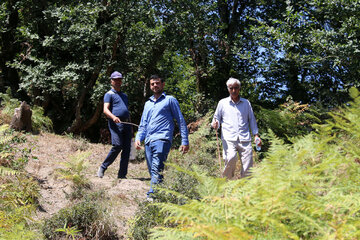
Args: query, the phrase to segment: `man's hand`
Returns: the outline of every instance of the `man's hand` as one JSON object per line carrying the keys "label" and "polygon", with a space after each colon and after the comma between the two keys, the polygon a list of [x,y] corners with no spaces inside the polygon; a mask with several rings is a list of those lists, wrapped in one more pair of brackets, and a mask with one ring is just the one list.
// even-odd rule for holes
{"label": "man's hand", "polygon": [[189,148],[189,145],[181,145],[180,148],[180,150],[183,154],[188,152]]}
{"label": "man's hand", "polygon": [[218,128],[219,123],[218,122],[216,119],[211,125],[212,127],[213,128],[217,130]]}
{"label": "man's hand", "polygon": [[116,116],[113,118],[113,122],[117,123],[121,123],[121,120],[117,117]]}
{"label": "man's hand", "polygon": [[135,148],[138,150],[143,149],[143,146],[142,148],[140,140],[136,140],[135,143]]}
{"label": "man's hand", "polygon": [[262,141],[260,137],[258,137],[260,136],[256,134],[254,137],[256,137],[254,139],[254,143],[257,145],[261,146],[262,145]]}

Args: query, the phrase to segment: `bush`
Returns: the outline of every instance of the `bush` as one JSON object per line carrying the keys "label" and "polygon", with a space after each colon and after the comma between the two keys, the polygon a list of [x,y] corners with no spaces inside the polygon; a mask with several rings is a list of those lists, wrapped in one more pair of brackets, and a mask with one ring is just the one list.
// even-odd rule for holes
{"label": "bush", "polygon": [[[2,99],[1,103],[2,109],[0,115],[0,124],[10,124],[12,117],[14,114],[15,108],[18,108],[21,104],[19,100],[15,99],[12,98],[10,88],[8,88],[6,92],[7,93],[0,93],[0,98]],[[52,131],[53,129],[53,124],[50,118],[46,116],[44,116],[44,111],[42,107],[38,106],[33,106],[31,107],[32,113],[32,127],[34,132],[45,131]]]}
{"label": "bush", "polygon": [[293,101],[290,96],[285,103],[281,105],[276,109],[265,109],[259,106],[259,111],[255,112],[259,129],[263,144],[261,153],[266,152],[270,145],[269,140],[270,137],[269,132],[273,132],[279,138],[283,140],[287,143],[291,143],[293,137],[305,136],[315,129],[311,126],[316,123],[319,124],[323,122],[328,116],[324,109],[320,106],[315,105],[301,104],[298,102]]}
{"label": "bush", "polygon": [[129,239],[140,240],[144,240],[148,239],[148,237],[152,228],[161,225],[163,225],[163,221],[165,217],[165,215],[159,211],[161,210],[156,206],[146,202],[144,202],[146,203],[141,203],[137,212],[136,213],[134,218],[129,223],[130,226],[127,234]]}
{"label": "bush", "polygon": [[210,177],[198,172],[188,173],[198,178],[201,200],[193,199],[182,205],[170,203],[157,203],[162,212],[166,212],[168,216],[164,222],[170,222],[177,225],[171,227],[165,226],[152,230],[151,239],[277,239],[360,239],[360,201],[359,183],[360,173],[359,161],[360,157],[359,147],[360,137],[360,99],[359,92],[352,88],[351,95],[355,100],[337,112],[330,113],[333,119],[326,124],[314,126],[317,132],[295,139],[292,145],[284,143],[284,141],[272,135],[269,153],[259,166],[254,168],[251,178],[227,181]]}
{"label": "bush", "polygon": [[111,220],[106,215],[107,211],[98,201],[94,201],[94,199],[86,198],[85,200],[70,207],[65,208],[61,210],[56,214],[49,219],[45,221],[42,229],[43,233],[47,239],[59,239],[66,236],[66,232],[62,231],[59,231],[59,229],[73,228],[79,230],[78,235],[81,237],[88,239],[118,239],[118,238],[114,230],[114,226],[111,225]]}
{"label": "bush", "polygon": [[[13,132],[8,129],[7,125],[1,125],[0,128],[0,239],[40,239],[41,235],[31,228],[32,220],[30,217],[35,211],[39,196],[39,187],[38,182],[27,175],[23,170],[30,157],[29,150],[21,150],[16,147],[16,143],[25,140],[21,135],[13,135]],[[16,155],[20,155],[20,157],[15,157]]]}
{"label": "bush", "polygon": [[1,103],[2,110],[1,111],[0,117],[1,121],[0,124],[10,124],[12,117],[14,113],[14,109],[20,106],[20,101],[11,97],[11,90],[9,87],[6,92],[7,93],[0,93]]}
{"label": "bush", "polygon": [[59,178],[68,180],[72,182],[72,188],[73,192],[69,195],[70,199],[82,198],[87,190],[91,188],[90,181],[86,176],[86,172],[85,172],[88,167],[88,162],[85,160],[90,156],[91,152],[85,152],[77,151],[77,153],[71,156],[69,160],[65,162],[59,163],[64,167],[56,169],[56,172]]}

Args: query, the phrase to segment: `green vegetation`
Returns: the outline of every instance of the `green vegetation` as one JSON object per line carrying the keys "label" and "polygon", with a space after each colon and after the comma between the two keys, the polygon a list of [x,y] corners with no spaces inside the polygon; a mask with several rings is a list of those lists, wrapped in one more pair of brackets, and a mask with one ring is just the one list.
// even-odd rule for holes
{"label": "green vegetation", "polygon": [[33,224],[30,216],[34,213],[39,195],[39,187],[37,182],[32,178],[28,176],[24,170],[25,165],[30,157],[26,149],[20,150],[15,148],[16,143],[23,140],[9,130],[7,125],[0,125],[0,184],[0,239],[39,239],[40,234],[36,230]]}
{"label": "green vegetation", "polygon": [[282,140],[273,135],[271,139],[271,145],[267,155],[263,160],[254,170],[251,178],[227,181],[209,176],[202,171],[190,171],[183,168],[176,167],[178,171],[189,175],[197,180],[197,187],[198,198],[189,197],[184,193],[179,192],[175,193],[169,188],[161,188],[161,195],[169,194],[185,201],[179,204],[173,201],[159,201],[155,206],[161,210],[159,214],[166,216],[163,222],[157,221],[156,228],[152,230],[151,239],[196,239],[200,238],[209,239],[358,239],[360,235],[359,229],[360,225],[359,183],[360,171],[359,164],[360,154],[359,150],[360,134],[360,99],[359,92],[352,88],[351,95],[355,100],[337,111],[331,112],[332,119],[325,124],[314,126],[318,133],[311,133],[305,136],[294,139],[292,144],[287,144]]}
{"label": "green vegetation", "polygon": [[[6,92],[7,93],[0,93],[1,112],[0,113],[0,123],[5,124],[10,124],[15,108],[16,108],[20,107],[20,103],[21,104],[19,100],[12,97],[11,92],[9,87]],[[45,131],[52,131],[53,125],[53,124],[50,118],[44,115],[44,111],[42,107],[35,105],[31,107],[32,113],[32,127],[34,132]]]}
{"label": "green vegetation", "polygon": [[[155,205],[141,202],[139,212],[132,222],[129,236],[134,239],[156,239],[281,239],[360,239],[359,212],[359,96],[354,88],[360,88],[360,1],[324,0],[273,1],[201,0],[164,1],[160,0],[138,1],[59,1],[3,0],[0,6],[0,239],[40,239],[45,236],[51,238],[113,238],[113,228],[108,224],[98,197],[89,196],[91,189],[85,174],[85,159],[81,154],[72,157],[57,174],[72,183],[73,191],[69,196],[74,204],[63,210],[46,223],[42,233],[29,217],[35,212],[39,195],[38,183],[23,170],[31,157],[31,149],[18,149],[17,144],[25,141],[24,135],[7,129],[15,110],[23,100],[31,105],[33,132],[52,131],[74,137],[85,136],[93,141],[98,141],[101,128],[108,128],[102,114],[102,97],[109,88],[109,75],[116,69],[124,74],[123,92],[128,93],[132,123],[139,123],[144,103],[150,94],[147,78],[156,73],[166,78],[166,93],[173,95],[178,99],[187,123],[198,124],[199,128],[191,137],[191,151],[185,155],[178,153],[179,137],[175,138],[166,169],[165,181],[157,190]],[[251,178],[227,182],[219,177],[219,169],[217,143],[214,131],[210,129],[209,122],[217,101],[228,95],[224,82],[231,76],[241,80],[241,96],[249,99],[253,106],[264,145],[260,153],[255,151],[256,166]],[[87,141],[81,140],[69,147],[83,152],[88,150]],[[136,162],[144,159],[143,152],[136,155]],[[353,97],[353,101],[340,108]]]}
{"label": "green vegetation", "polygon": [[60,239],[61,237],[72,236],[83,237],[87,239],[117,239],[115,232],[115,226],[112,225],[110,220],[107,216],[107,210],[102,203],[104,193],[99,193],[101,192],[88,195],[80,202],[69,207],[63,209],[46,221],[45,221],[42,229],[43,233],[47,239]]}
{"label": "green vegetation", "polygon": [[56,169],[57,174],[58,174],[60,179],[64,179],[68,180],[72,182],[72,186],[73,192],[68,196],[72,199],[78,198],[82,198],[87,190],[90,189],[90,182],[86,175],[87,164],[86,163],[87,158],[90,156],[91,152],[83,152],[79,151],[74,155],[69,157],[68,161],[60,163],[64,167]]}
{"label": "green vegetation", "polygon": [[69,194],[69,198],[75,201],[68,207],[63,209],[49,219],[43,219],[43,221],[36,221],[32,218],[39,206],[38,200],[40,197],[40,189],[38,181],[32,178],[25,170],[26,164],[31,160],[36,159],[31,156],[31,149],[24,148],[20,149],[17,144],[27,142],[24,134],[10,130],[8,125],[2,124],[0,128],[0,239],[8,240],[19,239],[46,239],[72,238],[85,237],[89,239],[118,239],[112,224],[109,212],[104,206],[104,202],[105,193],[101,191],[97,192],[90,192],[90,183],[85,173],[86,169],[86,160],[91,153],[78,151],[76,155],[70,156],[68,161],[62,163],[64,166],[56,171],[59,177],[71,181],[73,192]]}
{"label": "green vegetation", "polygon": [[290,95],[296,103],[307,104],[319,103],[330,109],[349,101],[348,92],[352,86],[360,87],[359,53],[360,0],[344,1],[340,0],[256,1],[193,0],[171,1],[154,0],[146,1],[47,1],[39,3],[29,0],[4,0],[0,5],[0,93],[10,87],[12,96],[33,106],[41,106],[45,114],[52,120],[55,133],[71,132],[77,135],[81,134],[96,142],[99,128],[106,127],[102,114],[102,97],[109,88],[109,76],[114,69],[122,72],[125,76],[122,90],[128,94],[133,123],[139,123],[144,103],[150,94],[147,78],[156,72],[167,80],[166,92],[178,98],[187,122],[194,121],[214,108],[215,102],[228,95],[224,82],[230,77],[241,79],[241,95],[257,105],[271,110],[284,103]]}

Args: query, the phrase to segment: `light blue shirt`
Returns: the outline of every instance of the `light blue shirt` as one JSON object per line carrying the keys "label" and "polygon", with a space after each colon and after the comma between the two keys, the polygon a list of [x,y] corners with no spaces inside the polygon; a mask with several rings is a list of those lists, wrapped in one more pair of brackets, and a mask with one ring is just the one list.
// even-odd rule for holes
{"label": "light blue shirt", "polygon": [[136,140],[145,141],[145,145],[146,144],[152,141],[161,139],[168,140],[172,142],[173,137],[174,125],[174,120],[175,118],[179,126],[180,131],[182,140],[182,145],[189,145],[188,136],[188,132],[186,124],[182,114],[180,108],[178,101],[172,96],[167,96],[164,92],[162,94],[155,102],[154,96],[150,97],[148,101],[145,104],[141,120],[136,137]]}
{"label": "light blue shirt", "polygon": [[250,103],[247,99],[241,98],[236,103],[231,100],[230,96],[219,101],[218,105],[215,112],[212,122],[217,121],[221,124],[222,139],[230,141],[234,141],[247,142],[251,141],[250,127],[253,135],[258,134],[258,129],[255,117]]}

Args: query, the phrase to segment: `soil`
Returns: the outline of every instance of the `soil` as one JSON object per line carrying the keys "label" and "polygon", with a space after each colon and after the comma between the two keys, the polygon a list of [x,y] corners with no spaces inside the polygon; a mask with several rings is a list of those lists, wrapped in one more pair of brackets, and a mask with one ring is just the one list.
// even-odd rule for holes
{"label": "soil", "polygon": [[97,178],[96,173],[100,165],[110,150],[111,145],[97,144],[93,144],[81,139],[72,138],[71,136],[64,136],[48,133],[42,133],[38,135],[27,135],[28,140],[22,147],[32,148],[31,155],[36,158],[30,160],[26,168],[27,172],[36,179],[37,179],[40,185],[40,192],[41,196],[39,200],[40,206],[34,218],[38,220],[43,220],[50,217],[61,209],[70,205],[73,202],[67,197],[71,192],[71,182],[67,180],[59,178],[56,169],[63,167],[63,163],[66,162],[79,152],[89,152],[91,153],[87,160],[86,177],[90,180],[91,190],[94,191],[105,190],[106,194],[111,200],[111,207],[112,214],[116,220],[117,232],[120,239],[126,239],[126,234],[129,226],[128,222],[134,215],[137,210],[139,202],[145,201],[150,179],[145,161],[136,162],[130,161],[128,169],[127,179],[117,180],[117,173],[119,166],[119,158],[108,168],[103,178]]}

